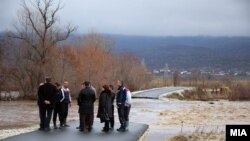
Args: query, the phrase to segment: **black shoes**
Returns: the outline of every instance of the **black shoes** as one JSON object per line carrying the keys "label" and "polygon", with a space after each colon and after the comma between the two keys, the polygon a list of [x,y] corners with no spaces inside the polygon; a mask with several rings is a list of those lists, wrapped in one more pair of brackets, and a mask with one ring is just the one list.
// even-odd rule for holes
{"label": "black shoes", "polygon": [[102,132],[108,133],[108,132],[112,129],[108,128],[103,127]]}
{"label": "black shoes", "polygon": [[44,129],[44,131],[48,131],[47,132],[51,130],[48,126],[47,128]]}
{"label": "black shoes", "polygon": [[60,129],[64,127],[70,127],[70,126],[64,123],[65,124],[60,124],[60,128],[59,126]]}
{"label": "black shoes", "polygon": [[80,132],[84,132],[84,129],[83,128],[79,128],[79,129]]}
{"label": "black shoes", "polygon": [[42,131],[50,131],[51,130],[50,127],[45,128],[41,128],[41,127],[37,130]]}
{"label": "black shoes", "polygon": [[64,127],[71,127],[69,125],[65,124],[64,123]]}
{"label": "black shoes", "polygon": [[102,132],[108,133],[109,131],[109,129],[103,129]]}
{"label": "black shoes", "polygon": [[108,129],[112,131],[114,130],[114,127],[112,127],[110,128]]}
{"label": "black shoes", "polygon": [[55,122],[54,123],[54,129],[58,129],[58,128]]}
{"label": "black shoes", "polygon": [[125,128],[121,127],[120,128],[116,130],[119,132],[125,132],[127,130]]}
{"label": "black shoes", "polygon": [[[80,132],[84,132],[84,130],[85,128],[80,127],[76,127],[78,128]],[[88,132],[91,132],[92,131],[92,127],[88,127],[90,128],[86,128]]]}
{"label": "black shoes", "polygon": [[44,129],[46,128],[41,128],[41,127],[37,130],[42,131],[46,130]]}
{"label": "black shoes", "polygon": [[88,132],[91,132],[92,131],[92,127],[88,127],[90,128],[87,128]]}

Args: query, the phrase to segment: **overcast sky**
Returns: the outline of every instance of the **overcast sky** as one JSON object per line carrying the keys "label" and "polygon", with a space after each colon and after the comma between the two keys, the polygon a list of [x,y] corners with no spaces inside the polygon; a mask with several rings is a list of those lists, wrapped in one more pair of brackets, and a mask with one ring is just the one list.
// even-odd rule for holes
{"label": "overcast sky", "polygon": [[[64,7],[60,12],[60,20],[64,23],[70,23],[79,27],[77,32],[86,33],[93,30],[99,33],[124,34],[129,35],[137,35],[170,36],[194,36],[199,35],[222,36],[250,36],[250,0],[62,0]],[[17,18],[16,14],[18,9],[20,9],[20,0],[0,0],[0,31],[11,30]]]}

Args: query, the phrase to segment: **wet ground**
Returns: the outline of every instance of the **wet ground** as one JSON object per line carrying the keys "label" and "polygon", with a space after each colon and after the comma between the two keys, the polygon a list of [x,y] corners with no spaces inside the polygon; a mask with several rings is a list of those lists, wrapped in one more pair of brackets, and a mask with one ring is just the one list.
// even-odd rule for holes
{"label": "wet ground", "polygon": [[[250,102],[240,102],[218,101],[211,102],[191,101],[183,101],[164,99],[165,100],[147,99],[133,99],[133,105],[131,110],[130,119],[131,122],[142,123],[149,124],[149,130],[146,136],[145,140],[150,141],[156,140],[159,141],[166,141],[169,137],[181,134],[183,135],[196,133],[198,131],[208,133],[219,134],[212,140],[224,140],[224,132],[226,124],[250,124]],[[16,128],[31,127],[35,127],[29,130],[32,130],[37,127],[39,121],[38,116],[38,110],[35,102],[27,101],[20,101],[18,102],[0,102],[0,121],[0,139],[11,135],[15,135],[12,130],[16,131]],[[78,114],[77,112],[78,108],[75,102],[70,109],[69,120],[78,120]],[[116,113],[116,121],[118,121],[117,112]],[[99,121],[99,118],[94,120]],[[97,110],[97,103],[95,107]]]}
{"label": "wet ground", "polygon": [[[68,123],[70,127],[54,130],[49,131],[51,132],[42,131],[38,131],[38,130],[24,134],[7,138],[0,141],[25,141],[29,140],[38,141],[50,140],[57,141],[95,141],[99,140],[104,141],[118,141],[116,140],[123,141],[138,141],[144,133],[148,128],[148,125],[144,124],[135,123],[131,123],[131,128],[129,131],[125,132],[120,132],[114,131],[114,130],[107,133],[101,132],[103,125],[102,123],[96,122],[94,123],[94,127],[91,132],[79,132],[74,128],[80,124],[76,121],[72,121]],[[119,124],[115,127],[118,128]]]}

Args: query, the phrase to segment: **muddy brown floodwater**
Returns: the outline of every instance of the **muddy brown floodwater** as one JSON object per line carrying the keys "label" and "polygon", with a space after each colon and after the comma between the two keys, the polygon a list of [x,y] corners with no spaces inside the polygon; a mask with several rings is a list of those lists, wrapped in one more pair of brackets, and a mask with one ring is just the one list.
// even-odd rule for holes
{"label": "muddy brown floodwater", "polygon": [[[213,140],[225,140],[224,136],[225,124],[250,124],[250,102],[240,102],[218,101],[211,102],[189,101],[183,101],[164,99],[165,100],[142,99],[133,99],[133,105],[131,111],[130,118],[130,122],[145,123],[150,125],[149,129],[145,138],[145,140],[150,141],[167,141],[170,137],[178,135],[186,135],[193,134],[199,131],[206,133],[213,133],[214,135]],[[0,139],[9,136],[16,134],[10,134],[10,131],[19,128],[21,129],[25,127],[35,126],[38,127],[39,120],[38,115],[38,109],[35,101],[19,101],[15,102],[0,102]],[[70,109],[69,120],[78,120],[78,108],[75,101]],[[118,121],[117,113],[115,111],[116,121]],[[95,111],[97,111],[97,104],[95,104]],[[95,120],[99,122],[96,118]]]}

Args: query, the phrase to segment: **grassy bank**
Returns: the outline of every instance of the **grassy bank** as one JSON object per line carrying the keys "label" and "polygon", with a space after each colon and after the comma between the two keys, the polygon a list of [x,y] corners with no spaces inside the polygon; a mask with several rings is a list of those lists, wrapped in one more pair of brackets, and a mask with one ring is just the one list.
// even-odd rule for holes
{"label": "grassy bank", "polygon": [[180,93],[175,93],[165,96],[168,98],[172,98],[182,100],[190,100],[207,101],[225,99],[223,100],[238,101],[249,101],[250,99],[250,82],[248,81],[236,81],[232,83],[228,84],[219,82],[218,81],[216,82],[212,82],[208,83],[208,85],[201,86],[201,85],[196,86],[195,89],[191,90],[185,90],[184,92]]}

